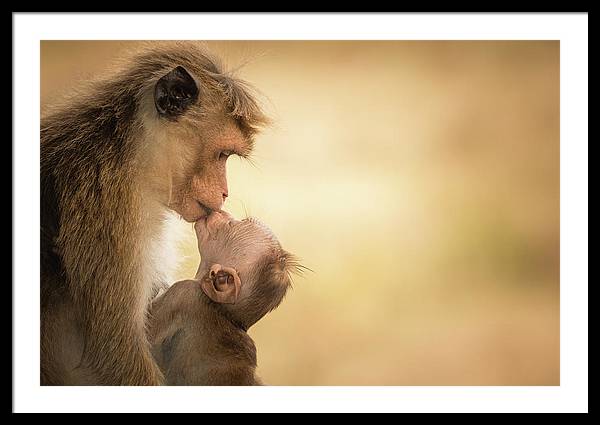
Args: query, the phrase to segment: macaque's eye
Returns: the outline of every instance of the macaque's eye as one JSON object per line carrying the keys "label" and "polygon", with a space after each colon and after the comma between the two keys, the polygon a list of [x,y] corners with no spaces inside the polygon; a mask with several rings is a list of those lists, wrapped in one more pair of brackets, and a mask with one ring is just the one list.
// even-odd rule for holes
{"label": "macaque's eye", "polygon": [[230,155],[231,157],[232,153],[231,151],[221,151],[219,154],[219,160],[226,160]]}

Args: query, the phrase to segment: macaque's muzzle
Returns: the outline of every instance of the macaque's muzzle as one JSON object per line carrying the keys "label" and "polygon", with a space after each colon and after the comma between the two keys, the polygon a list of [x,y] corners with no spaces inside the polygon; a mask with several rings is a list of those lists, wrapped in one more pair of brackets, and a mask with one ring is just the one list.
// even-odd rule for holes
{"label": "macaque's muzzle", "polygon": [[233,221],[236,222],[235,218],[232,215],[225,211],[220,210],[211,212],[208,216],[200,218],[195,224],[194,227],[198,237],[200,237],[205,234],[209,234],[209,235],[215,231],[222,226],[226,225]]}

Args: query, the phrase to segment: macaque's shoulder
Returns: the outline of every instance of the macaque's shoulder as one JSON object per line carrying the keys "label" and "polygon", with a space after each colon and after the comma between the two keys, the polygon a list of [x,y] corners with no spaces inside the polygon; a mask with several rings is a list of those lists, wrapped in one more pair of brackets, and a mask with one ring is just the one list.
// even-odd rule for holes
{"label": "macaque's shoulder", "polygon": [[199,307],[201,302],[201,293],[200,282],[197,280],[183,280],[177,282],[170,286],[167,291],[161,294],[154,299],[152,303],[151,310],[155,314],[166,309],[177,309],[177,310],[193,308],[195,309]]}
{"label": "macaque's shoulder", "polygon": [[186,280],[179,281],[171,285],[168,289],[162,296],[163,297],[177,299],[181,298],[185,298],[196,295],[200,295],[201,288],[199,280],[190,279]]}

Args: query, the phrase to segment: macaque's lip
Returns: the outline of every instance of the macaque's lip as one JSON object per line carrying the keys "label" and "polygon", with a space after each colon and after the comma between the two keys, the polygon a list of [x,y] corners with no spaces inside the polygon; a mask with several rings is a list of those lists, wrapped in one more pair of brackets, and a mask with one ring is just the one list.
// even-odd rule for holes
{"label": "macaque's lip", "polygon": [[203,212],[203,216],[202,214],[199,218],[207,217],[207,216],[211,214],[212,210],[199,201],[196,201],[199,206]]}
{"label": "macaque's lip", "polygon": [[203,204],[197,200],[195,201],[200,208],[201,209],[201,213],[195,215],[188,218],[184,217],[183,218],[187,221],[193,223],[197,222],[198,220],[205,219],[211,213],[211,209],[207,207]]}

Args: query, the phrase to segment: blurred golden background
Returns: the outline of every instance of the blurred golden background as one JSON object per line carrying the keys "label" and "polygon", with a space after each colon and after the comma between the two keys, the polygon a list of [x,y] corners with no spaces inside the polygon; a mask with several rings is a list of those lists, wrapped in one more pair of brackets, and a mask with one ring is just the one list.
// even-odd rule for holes
{"label": "blurred golden background", "polygon": [[[286,249],[296,254],[314,271],[298,279],[282,305],[249,330],[258,348],[259,374],[270,385],[559,385],[559,41],[251,41],[206,42],[230,69],[243,64],[237,73],[264,94],[266,108],[276,122],[258,138],[252,162],[232,158],[228,164],[230,197],[225,208],[237,216],[254,215],[270,225]],[[41,97],[43,105],[79,79],[103,70],[121,49],[131,47],[132,42],[50,41],[41,43]],[[199,259],[193,232],[188,224],[182,247],[181,279],[194,276]]]}

